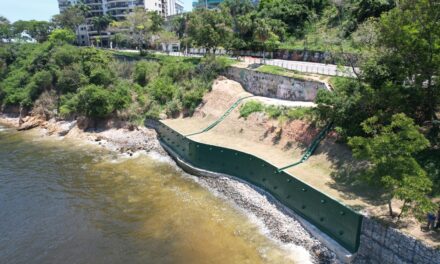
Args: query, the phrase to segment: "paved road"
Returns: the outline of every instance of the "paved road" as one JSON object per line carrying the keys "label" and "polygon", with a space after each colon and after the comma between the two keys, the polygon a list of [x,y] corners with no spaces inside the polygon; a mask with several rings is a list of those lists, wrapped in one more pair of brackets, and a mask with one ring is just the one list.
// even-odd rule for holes
{"label": "paved road", "polygon": [[[351,67],[332,65],[334,64],[315,63],[311,62],[295,61],[276,59],[266,59],[265,62],[262,58],[250,57],[240,57],[240,59],[246,63],[251,64],[264,64],[277,66],[292,70],[299,71],[297,72],[311,73],[334,76],[356,77]],[[203,55],[193,54],[185,54],[181,52],[175,52],[165,53],[156,51],[155,53],[160,54],[166,54],[172,56],[200,57]],[[136,50],[123,50],[130,52],[139,52]],[[356,68],[354,69],[357,71],[360,69]]]}

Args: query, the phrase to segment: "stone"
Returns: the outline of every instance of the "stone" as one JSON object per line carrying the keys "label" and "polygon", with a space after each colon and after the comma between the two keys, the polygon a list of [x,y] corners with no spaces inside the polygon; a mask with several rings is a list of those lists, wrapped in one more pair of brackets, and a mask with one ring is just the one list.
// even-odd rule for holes
{"label": "stone", "polygon": [[381,262],[384,264],[393,264],[394,254],[392,251],[387,249],[383,248],[381,252]]}

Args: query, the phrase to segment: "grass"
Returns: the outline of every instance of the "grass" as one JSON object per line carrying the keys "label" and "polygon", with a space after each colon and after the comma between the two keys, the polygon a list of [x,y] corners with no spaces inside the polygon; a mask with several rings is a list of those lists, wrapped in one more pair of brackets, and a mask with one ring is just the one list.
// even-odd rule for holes
{"label": "grass", "polygon": [[251,114],[257,112],[263,112],[264,110],[264,105],[260,102],[253,100],[247,102],[239,108],[240,113],[240,117],[242,117],[246,118]]}
{"label": "grass", "polygon": [[301,80],[308,80],[307,75],[303,74],[301,74],[298,72],[293,70],[289,70],[282,67],[270,65],[262,65],[255,70],[259,72],[265,73],[283,76],[295,78]]}
{"label": "grass", "polygon": [[[123,56],[132,58],[137,59],[150,59],[167,62],[191,62],[194,64],[198,64],[202,58],[198,57],[193,57],[175,56],[163,54],[154,53],[150,52],[141,56],[139,53],[123,51],[115,51],[113,50],[109,52],[115,55]],[[226,65],[226,66],[230,66],[236,63],[236,61],[227,56],[216,56],[217,61],[218,60],[223,60]]]}
{"label": "grass", "polygon": [[306,107],[298,107],[292,108],[281,106],[277,106],[271,105],[265,106],[260,101],[250,100],[241,106],[239,110],[240,112],[240,117],[247,118],[251,114],[257,112],[262,112],[266,114],[269,118],[273,119],[277,119],[281,121],[311,119],[313,115],[313,112],[312,108]]}

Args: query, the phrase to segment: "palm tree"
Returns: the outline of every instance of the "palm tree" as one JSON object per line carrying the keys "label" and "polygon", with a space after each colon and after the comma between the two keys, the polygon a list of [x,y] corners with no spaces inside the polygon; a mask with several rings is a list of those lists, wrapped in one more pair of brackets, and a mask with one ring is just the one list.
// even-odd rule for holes
{"label": "palm tree", "polygon": [[96,30],[98,34],[98,36],[102,36],[101,35],[102,30],[105,30],[113,20],[113,18],[109,15],[105,15],[103,16],[93,17],[91,21],[93,26]]}
{"label": "palm tree", "polygon": [[256,20],[255,27],[254,35],[257,40],[262,43],[263,49],[263,61],[265,61],[265,43],[270,37],[273,33],[272,34],[271,28],[269,24],[265,18]]}

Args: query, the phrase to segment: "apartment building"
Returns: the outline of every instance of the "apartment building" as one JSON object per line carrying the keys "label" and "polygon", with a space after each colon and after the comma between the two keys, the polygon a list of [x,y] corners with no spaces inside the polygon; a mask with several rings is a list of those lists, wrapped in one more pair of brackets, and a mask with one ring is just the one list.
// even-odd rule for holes
{"label": "apartment building", "polygon": [[192,5],[194,9],[202,8],[213,9],[217,8],[219,4],[223,2],[225,0],[199,0],[192,2]]}
{"label": "apartment building", "polygon": [[[127,14],[131,12],[136,8],[143,8],[148,11],[155,11],[165,17],[183,13],[183,0],[58,0],[60,12],[62,12],[68,7],[82,2],[90,7],[89,16],[86,18],[90,21],[94,17],[101,16],[107,14],[119,20],[125,18]],[[80,26],[77,31],[79,45],[90,45],[96,43],[97,39],[105,45],[108,45],[108,41],[110,33],[102,31],[100,36],[89,22],[88,24]]]}

